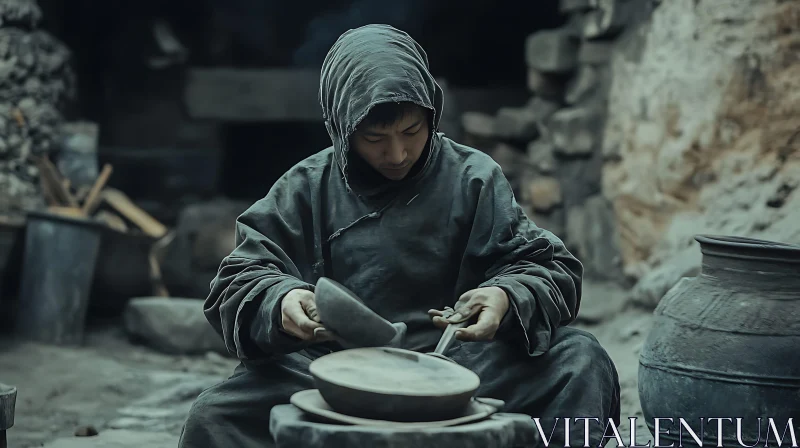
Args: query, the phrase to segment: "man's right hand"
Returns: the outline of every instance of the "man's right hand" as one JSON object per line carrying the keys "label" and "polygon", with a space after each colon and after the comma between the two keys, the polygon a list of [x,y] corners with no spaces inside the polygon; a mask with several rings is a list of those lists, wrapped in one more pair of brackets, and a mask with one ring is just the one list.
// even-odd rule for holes
{"label": "man's right hand", "polygon": [[303,289],[293,289],[286,294],[282,300],[281,305],[281,326],[284,331],[300,339],[307,341],[316,340],[314,333],[315,329],[323,327],[316,308],[314,292]]}

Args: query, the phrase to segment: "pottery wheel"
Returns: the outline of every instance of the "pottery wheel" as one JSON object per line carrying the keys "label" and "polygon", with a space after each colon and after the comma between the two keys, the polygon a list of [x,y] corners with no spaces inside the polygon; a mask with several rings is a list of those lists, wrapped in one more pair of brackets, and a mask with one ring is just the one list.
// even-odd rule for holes
{"label": "pottery wheel", "polygon": [[497,448],[511,448],[535,446],[538,441],[538,432],[530,416],[522,414],[500,413],[478,422],[456,426],[418,430],[387,427],[375,427],[331,424],[314,422],[301,410],[293,405],[275,405],[270,416],[270,431],[274,439],[276,448],[293,448],[300,446],[312,448],[325,447],[371,448],[377,446],[407,446],[417,448],[484,448],[489,446]]}

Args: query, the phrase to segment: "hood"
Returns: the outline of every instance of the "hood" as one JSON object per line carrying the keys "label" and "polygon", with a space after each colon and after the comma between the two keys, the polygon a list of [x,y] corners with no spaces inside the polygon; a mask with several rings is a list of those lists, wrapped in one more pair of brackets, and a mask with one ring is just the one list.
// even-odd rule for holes
{"label": "hood", "polygon": [[[427,55],[421,46],[406,33],[387,25],[367,25],[346,32],[340,36],[328,53],[322,65],[319,95],[324,120],[335,150],[337,163],[349,190],[348,165],[349,138],[361,121],[375,105],[386,102],[411,102],[433,111],[429,160],[436,147],[437,134],[443,107],[443,97],[442,90],[429,71]],[[422,160],[416,163],[428,163]]]}

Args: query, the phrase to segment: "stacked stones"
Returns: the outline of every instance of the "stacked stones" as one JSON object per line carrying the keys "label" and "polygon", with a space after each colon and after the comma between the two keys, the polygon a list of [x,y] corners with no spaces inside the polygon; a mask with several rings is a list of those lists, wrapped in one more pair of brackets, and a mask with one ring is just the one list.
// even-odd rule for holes
{"label": "stacked stones", "polygon": [[74,96],[74,77],[68,64],[70,53],[65,46],[48,34],[38,28],[42,13],[35,0],[0,0],[0,193],[0,214],[20,215],[27,211],[42,208],[45,204],[39,188],[38,171],[30,156],[48,155],[56,146],[59,129],[63,121],[61,109]]}
{"label": "stacked stones", "polygon": [[563,27],[536,32],[526,39],[525,56],[528,67],[528,87],[534,95],[523,108],[501,108],[495,116],[468,112],[461,118],[465,133],[482,139],[496,141],[495,146],[488,151],[503,167],[533,220],[564,239],[586,264],[588,274],[607,279],[619,279],[621,274],[611,205],[601,194],[601,177],[603,162],[611,156],[602,152],[602,142],[609,82],[609,64],[615,40],[632,17],[634,0],[561,0],[560,9],[566,20]]}

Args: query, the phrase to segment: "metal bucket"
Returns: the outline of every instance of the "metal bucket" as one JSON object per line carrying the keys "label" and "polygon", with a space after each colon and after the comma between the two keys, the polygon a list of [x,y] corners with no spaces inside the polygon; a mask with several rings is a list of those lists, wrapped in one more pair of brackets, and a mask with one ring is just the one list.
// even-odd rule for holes
{"label": "metal bucket", "polygon": [[16,335],[26,339],[59,345],[79,345],[83,342],[84,328],[97,257],[101,241],[102,224],[90,220],[67,217],[48,213],[33,212],[28,215],[25,240],[25,248],[17,316]]}

